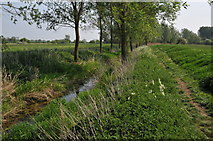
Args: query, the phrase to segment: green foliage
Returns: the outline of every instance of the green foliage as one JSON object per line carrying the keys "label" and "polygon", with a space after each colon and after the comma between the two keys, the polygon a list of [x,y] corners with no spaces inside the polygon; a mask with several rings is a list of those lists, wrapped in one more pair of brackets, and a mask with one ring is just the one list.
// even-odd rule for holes
{"label": "green foliage", "polygon": [[16,96],[20,96],[20,95],[32,92],[41,91],[45,88],[51,87],[50,86],[50,80],[44,79],[36,79],[32,81],[28,81],[25,83],[21,84],[16,88],[16,92],[15,94]]}
{"label": "green foliage", "polygon": [[[174,62],[178,64],[183,68],[189,71],[189,74],[195,78],[197,80],[201,80],[201,81],[207,77],[211,77],[212,76],[211,71],[212,60],[211,59],[211,54],[210,49],[200,46],[201,47],[194,45],[161,45],[156,47],[164,51],[172,58]],[[208,47],[207,45],[206,47]]]}
{"label": "green foliage", "polygon": [[182,28],[182,33],[181,33],[183,38],[185,38],[186,39],[188,44],[196,44],[200,43],[200,37],[196,34],[189,30],[185,28],[183,30]]}
{"label": "green foliage", "polygon": [[187,40],[184,38],[180,38],[177,40],[177,44],[187,44]]}
{"label": "green foliage", "polygon": [[[86,92],[80,93],[76,100],[68,103],[59,99],[52,102],[33,118],[36,120],[32,123],[23,123],[15,125],[11,130],[11,135],[5,136],[5,139],[10,139],[21,138],[22,134],[24,139],[57,139],[68,138],[72,139],[76,137],[83,139],[197,139],[203,137],[195,128],[181,101],[182,97],[178,93],[175,81],[167,70],[166,70],[159,64],[158,59],[152,52],[151,48],[146,48],[140,51],[143,53],[139,58],[135,59],[138,60],[133,70],[121,78],[112,74],[107,72],[100,80],[105,82],[101,82],[93,90]],[[115,95],[112,95],[112,90],[116,90]],[[113,83],[120,79],[121,79],[120,83]],[[27,126],[33,129],[26,128],[22,129],[22,128]]]}
{"label": "green foliage", "polygon": [[30,41],[26,38],[21,38],[20,40],[21,42],[25,42],[29,43]]}
{"label": "green foliage", "polygon": [[178,38],[180,38],[180,34],[171,24],[170,26],[164,23],[162,23],[161,26],[161,34],[162,34],[161,38],[161,42],[164,43],[176,43],[178,42]]}
{"label": "green foliage", "polygon": [[[158,46],[153,46],[153,47],[162,51],[166,53],[166,54],[163,54],[162,53],[158,52],[156,54],[162,54],[160,58],[164,58],[166,57],[161,57],[167,55],[178,65],[185,71],[184,73],[180,72],[180,68],[179,68],[168,61],[167,62],[168,67],[167,68],[172,70],[177,76],[178,77],[183,77],[182,79],[186,81],[190,84],[190,88],[194,97],[195,97],[195,100],[207,109],[209,114],[212,115],[212,110],[213,104],[211,98],[212,100],[212,96],[211,94],[213,85],[212,80],[212,75],[211,68],[212,70],[211,50],[211,46],[201,45],[156,45]],[[165,63],[165,60],[162,61]]]}
{"label": "green foliage", "polygon": [[[121,86],[124,92],[118,97],[119,101],[115,105],[111,107],[112,113],[104,118],[104,130],[102,134],[101,133],[101,138],[108,139],[182,139],[197,138],[201,137],[196,132],[191,124],[192,122],[184,111],[180,110],[183,106],[180,101],[181,97],[180,98],[175,87],[175,82],[167,71],[163,67],[158,64],[157,58],[150,55],[143,54],[140,58],[136,65],[132,75],[132,79],[128,80],[130,81],[129,85]],[[161,90],[160,86],[165,86],[165,89]]]}
{"label": "green foliage", "polygon": [[203,39],[212,39],[213,37],[213,27],[205,27],[204,26],[200,27],[200,29],[198,31],[199,36]]}

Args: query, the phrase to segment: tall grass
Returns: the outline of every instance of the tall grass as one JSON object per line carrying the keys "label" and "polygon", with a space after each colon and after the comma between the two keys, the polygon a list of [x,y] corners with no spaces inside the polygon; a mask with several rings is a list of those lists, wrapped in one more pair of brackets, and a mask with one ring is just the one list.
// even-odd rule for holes
{"label": "tall grass", "polygon": [[[64,93],[68,93],[68,91],[78,88],[86,80],[94,75],[99,76],[103,74],[106,70],[103,69],[105,65],[104,64],[110,62],[112,58],[117,58],[118,54],[114,53],[106,52],[101,54],[95,51],[97,47],[95,47],[91,44],[79,50],[79,58],[80,58],[78,63],[74,63],[73,58],[73,50],[61,47],[61,49],[59,45],[55,47],[48,46],[46,47],[47,44],[40,45],[36,50],[33,45],[28,44],[29,48],[25,46],[27,49],[22,48],[21,45],[14,46],[11,50],[7,50],[3,52],[2,56],[3,60],[3,66],[6,70],[2,77],[7,77],[8,72],[12,78],[16,77],[15,81],[11,81],[11,83],[14,82],[12,96],[18,100],[15,105],[11,104],[11,99],[3,96],[3,109],[4,113],[8,113],[12,116],[17,116],[20,114],[27,114],[27,112],[23,111],[28,106],[39,102],[48,100],[50,101],[57,96],[63,95]],[[6,92],[8,91],[6,87],[3,87],[3,91]],[[3,81],[4,85],[8,82]],[[50,91],[52,93],[50,97],[49,95]],[[8,119],[3,121],[10,121]],[[38,97],[43,97],[43,99]],[[102,62],[102,66],[100,65]]]}
{"label": "tall grass", "polygon": [[111,69],[102,76],[97,86],[91,91],[80,93],[74,101],[67,103],[63,100],[58,99],[49,104],[43,111],[35,116],[33,123],[23,123],[16,125],[11,128],[10,133],[5,135],[5,139],[70,139],[74,140],[85,139],[194,139],[203,137],[196,129],[193,125],[193,122],[190,118],[181,102],[181,97],[178,93],[175,81],[163,67],[159,65],[158,60],[151,52],[150,48],[143,48],[145,49],[135,51],[130,62],[123,65],[118,61],[111,62],[112,64]]}

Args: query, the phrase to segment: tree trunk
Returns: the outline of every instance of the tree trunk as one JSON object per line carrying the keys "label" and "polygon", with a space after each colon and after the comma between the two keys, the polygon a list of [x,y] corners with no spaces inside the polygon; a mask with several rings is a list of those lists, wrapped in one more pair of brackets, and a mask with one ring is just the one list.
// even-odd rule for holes
{"label": "tree trunk", "polygon": [[120,31],[121,35],[121,45],[122,59],[123,62],[126,62],[128,53],[126,41],[127,40],[126,25],[126,24],[124,20],[122,20],[121,23],[121,33]]}
{"label": "tree trunk", "polygon": [[110,38],[111,46],[111,50],[112,52],[113,44],[113,24],[112,26],[113,22],[112,24],[113,20],[112,22],[112,16],[110,20],[111,20],[110,34]]}
{"label": "tree trunk", "polygon": [[102,47],[103,33],[102,24],[102,20],[100,16],[99,20],[100,32],[100,53],[102,53]]}
{"label": "tree trunk", "polygon": [[135,47],[138,48],[138,45],[137,42]]}
{"label": "tree trunk", "polygon": [[133,51],[132,38],[130,36],[130,47],[131,53]]}
{"label": "tree trunk", "polygon": [[145,39],[145,45],[148,45],[148,40],[146,36]]}
{"label": "tree trunk", "polygon": [[119,39],[119,50],[121,47],[121,43]]}
{"label": "tree trunk", "polygon": [[74,61],[77,62],[78,60],[78,53],[79,43],[80,37],[79,28],[79,24],[76,24],[75,27],[75,33],[76,37],[75,44],[74,57]]}

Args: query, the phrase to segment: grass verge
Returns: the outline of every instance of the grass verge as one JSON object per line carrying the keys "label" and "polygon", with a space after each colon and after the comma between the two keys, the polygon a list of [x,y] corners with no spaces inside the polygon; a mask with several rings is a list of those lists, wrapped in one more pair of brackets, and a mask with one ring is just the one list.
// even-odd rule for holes
{"label": "grass verge", "polygon": [[76,100],[68,103],[59,99],[52,102],[40,113],[35,116],[33,122],[26,122],[15,125],[10,129],[9,134],[5,134],[4,139],[70,139],[74,140],[81,139],[201,139],[206,137],[202,133],[197,130],[192,119],[181,100],[183,95],[179,95],[175,80],[169,72],[169,71],[159,64],[158,59],[152,52],[150,48],[147,47],[140,50],[136,50],[133,54],[130,62],[122,65],[118,62],[114,62],[111,68],[102,76],[98,85],[91,91],[80,93]]}

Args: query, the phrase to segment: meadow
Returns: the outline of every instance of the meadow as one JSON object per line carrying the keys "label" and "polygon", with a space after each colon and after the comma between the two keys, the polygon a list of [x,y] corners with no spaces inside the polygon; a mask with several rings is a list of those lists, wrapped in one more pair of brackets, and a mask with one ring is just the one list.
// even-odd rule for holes
{"label": "meadow", "polygon": [[[72,55],[70,55],[70,50],[54,50],[54,52],[47,52],[55,56],[61,56],[55,60],[60,60],[64,69],[56,70],[60,65],[52,66],[55,70],[50,68],[48,71],[45,69],[39,71],[39,77],[34,80],[27,81],[19,79],[23,85],[17,86],[15,93],[19,92],[21,86],[23,91],[19,95],[26,95],[23,93],[34,93],[41,85],[40,92],[44,90],[44,87],[48,88],[52,88],[55,92],[60,91],[64,91],[70,86],[65,85],[66,80],[68,81],[73,80],[72,83],[86,77],[91,77],[95,74],[98,78],[98,82],[94,89],[79,93],[77,97],[74,101],[67,102],[62,99],[57,99],[53,100],[39,112],[29,121],[22,122],[12,125],[7,132],[4,133],[4,139],[74,139],[164,139],[205,139],[209,137],[210,132],[210,128],[205,127],[206,131],[202,132],[198,126],[198,119],[199,113],[188,104],[185,96],[177,86],[176,77],[172,71],[164,66],[162,62],[171,67],[175,65],[182,70],[182,68],[177,66],[174,62],[166,62],[165,58],[167,54],[161,50],[161,46],[155,47],[141,47],[136,49],[130,54],[128,62],[124,64],[120,63],[119,52],[107,52],[107,47],[104,53],[101,54],[94,50],[84,50],[80,51],[81,63],[77,64],[72,62]],[[34,90],[26,83],[30,83],[36,89]],[[38,80],[43,80],[36,86]],[[63,79],[55,79],[62,77],[63,73]],[[45,51],[41,50],[40,54]],[[29,86],[30,88],[26,91]]]}
{"label": "meadow", "polygon": [[74,63],[73,58],[73,51],[72,44],[70,45],[46,44],[9,44],[8,46],[9,48],[3,51],[2,55],[3,77],[3,100],[2,105],[4,118],[3,122],[3,126],[5,129],[9,125],[8,121],[15,121],[20,118],[27,115],[26,108],[30,106],[34,107],[35,104],[45,102],[49,102],[55,98],[63,95],[74,89],[76,89],[91,77],[100,75],[104,71],[101,66],[102,62],[108,62],[110,58],[116,57],[119,53],[109,53],[109,45],[105,44],[104,46],[106,50],[105,53],[101,54],[98,51],[98,44],[81,44],[82,47],[79,52],[79,57],[80,59],[78,63]]}

